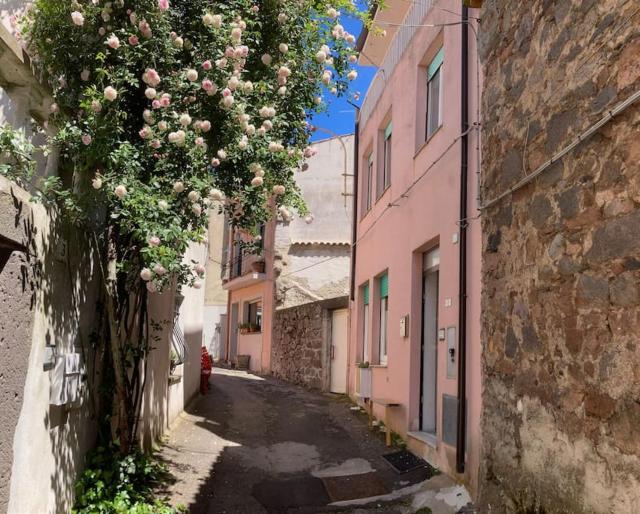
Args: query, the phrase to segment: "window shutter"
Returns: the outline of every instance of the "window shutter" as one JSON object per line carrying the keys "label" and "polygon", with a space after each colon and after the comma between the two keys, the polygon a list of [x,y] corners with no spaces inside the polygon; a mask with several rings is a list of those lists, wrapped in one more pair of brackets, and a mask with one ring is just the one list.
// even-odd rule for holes
{"label": "window shutter", "polygon": [[384,138],[385,140],[389,138],[391,136],[392,132],[392,122],[389,122],[389,123],[385,129],[384,134]]}
{"label": "window shutter", "polygon": [[367,283],[363,288],[363,293],[364,305],[368,305],[370,301],[369,284]]}
{"label": "window shutter", "polygon": [[388,274],[385,273],[385,274],[380,277],[380,298],[384,298],[388,297],[389,293],[388,290],[389,286],[388,279]]}
{"label": "window shutter", "polygon": [[441,48],[431,62],[428,67],[428,80],[431,80],[442,64],[444,56],[444,50],[445,49]]}

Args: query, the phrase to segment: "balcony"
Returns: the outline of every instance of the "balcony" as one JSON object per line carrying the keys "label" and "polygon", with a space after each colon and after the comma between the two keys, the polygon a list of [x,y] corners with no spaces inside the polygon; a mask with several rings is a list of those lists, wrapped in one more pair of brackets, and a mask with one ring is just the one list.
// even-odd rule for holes
{"label": "balcony", "polygon": [[256,254],[245,252],[239,244],[235,244],[230,257],[227,262],[223,267],[223,289],[228,290],[234,290],[248,286],[262,281],[266,279],[264,258]]}

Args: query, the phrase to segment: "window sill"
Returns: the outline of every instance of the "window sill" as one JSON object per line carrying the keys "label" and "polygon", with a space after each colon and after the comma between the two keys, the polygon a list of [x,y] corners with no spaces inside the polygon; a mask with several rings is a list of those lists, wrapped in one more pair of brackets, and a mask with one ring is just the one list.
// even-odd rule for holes
{"label": "window sill", "polygon": [[368,367],[370,368],[379,369],[385,369],[389,366],[386,364],[372,364]]}
{"label": "window sill", "polygon": [[415,153],[413,159],[414,157],[414,161],[424,149],[432,140],[442,129],[443,128],[443,124],[442,124],[419,146]]}
{"label": "window sill", "polygon": [[390,190],[391,186],[391,184],[389,184],[381,193],[376,199],[375,204],[376,204],[381,200],[382,200],[386,193]]}

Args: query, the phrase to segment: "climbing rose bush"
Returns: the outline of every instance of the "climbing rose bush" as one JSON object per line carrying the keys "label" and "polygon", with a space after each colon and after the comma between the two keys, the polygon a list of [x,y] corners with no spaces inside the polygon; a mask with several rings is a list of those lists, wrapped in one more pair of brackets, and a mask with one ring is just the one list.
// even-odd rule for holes
{"label": "climbing rose bush", "polygon": [[181,259],[189,243],[201,240],[206,231],[208,209],[225,209],[234,225],[242,228],[248,240],[257,235],[257,227],[273,214],[289,220],[294,209],[303,216],[307,213],[293,175],[314,152],[309,146],[308,116],[324,108],[325,97],[344,94],[357,73],[349,68],[355,61],[354,37],[340,24],[340,16],[360,16],[348,0],[213,1],[199,0],[84,0],[37,0],[24,20],[22,31],[31,53],[48,75],[55,97],[50,120],[58,129],[54,142],[60,149],[65,167],[72,171],[73,180],[66,190],[75,203],[73,213],[83,224],[106,218],[110,236],[116,238],[119,271],[137,276],[151,293],[162,289],[173,279],[199,287],[203,269],[200,263],[184,267]]}

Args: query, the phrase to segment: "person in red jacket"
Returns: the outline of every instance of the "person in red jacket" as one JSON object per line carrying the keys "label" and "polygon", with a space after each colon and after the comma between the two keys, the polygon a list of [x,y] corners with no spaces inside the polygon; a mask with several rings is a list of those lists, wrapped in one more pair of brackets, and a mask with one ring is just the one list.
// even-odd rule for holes
{"label": "person in red jacket", "polygon": [[212,362],[206,347],[203,346],[201,350],[201,377],[200,390],[201,394],[206,394],[209,388],[209,379],[212,373]]}

